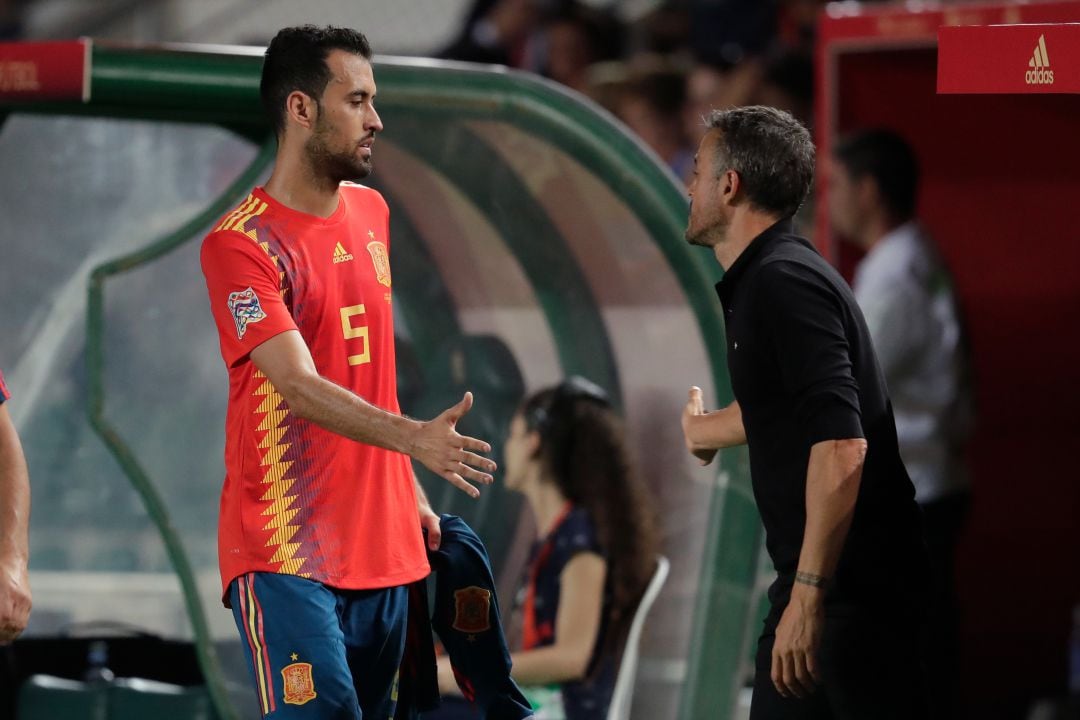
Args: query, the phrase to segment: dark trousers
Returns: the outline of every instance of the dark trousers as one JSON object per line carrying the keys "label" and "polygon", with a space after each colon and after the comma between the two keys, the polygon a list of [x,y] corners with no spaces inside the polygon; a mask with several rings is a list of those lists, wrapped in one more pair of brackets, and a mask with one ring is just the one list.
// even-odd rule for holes
{"label": "dark trousers", "polygon": [[958,709],[957,689],[960,663],[959,618],[960,614],[955,589],[955,561],[957,544],[969,512],[970,498],[967,492],[953,494],[922,505],[924,529],[931,569],[931,591],[928,610],[928,638],[926,660],[932,719],[945,720],[957,717]]}
{"label": "dark trousers", "polygon": [[775,638],[774,629],[768,628],[759,640],[750,720],[926,720],[928,714],[922,656],[923,629],[916,621],[900,621],[884,612],[877,614],[853,612],[849,614],[826,617],[822,643],[817,657],[822,683],[805,699],[781,697],[771,681],[771,656]]}

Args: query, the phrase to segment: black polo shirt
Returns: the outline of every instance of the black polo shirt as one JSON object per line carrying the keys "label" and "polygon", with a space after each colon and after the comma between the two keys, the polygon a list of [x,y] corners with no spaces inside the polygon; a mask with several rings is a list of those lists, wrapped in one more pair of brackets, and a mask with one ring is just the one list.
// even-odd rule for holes
{"label": "black polo shirt", "polygon": [[766,532],[766,545],[779,577],[769,591],[776,621],[787,603],[802,545],[806,516],[805,495],[810,446],[825,440],[864,438],[869,443],[853,520],[826,601],[832,611],[861,606],[913,607],[920,600],[926,577],[926,559],[914,490],[900,457],[892,409],[865,322],[848,285],[806,240],[795,235],[789,219],[769,227],[740,255],[717,286],[726,322],[728,367],[735,396],[740,405],[748,441],[753,489]]}

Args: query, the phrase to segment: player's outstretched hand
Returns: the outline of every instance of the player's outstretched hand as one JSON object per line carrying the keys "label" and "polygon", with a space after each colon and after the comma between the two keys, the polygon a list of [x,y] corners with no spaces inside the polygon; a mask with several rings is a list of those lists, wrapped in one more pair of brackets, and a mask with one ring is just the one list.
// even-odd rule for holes
{"label": "player's outstretched hand", "polygon": [[479,489],[468,481],[486,485],[493,481],[491,474],[497,467],[494,461],[476,453],[488,453],[492,450],[489,444],[478,439],[459,434],[456,430],[456,423],[472,408],[473,397],[471,392],[466,392],[462,400],[430,421],[421,423],[421,427],[414,439],[412,456],[433,472],[474,498],[479,497]]}

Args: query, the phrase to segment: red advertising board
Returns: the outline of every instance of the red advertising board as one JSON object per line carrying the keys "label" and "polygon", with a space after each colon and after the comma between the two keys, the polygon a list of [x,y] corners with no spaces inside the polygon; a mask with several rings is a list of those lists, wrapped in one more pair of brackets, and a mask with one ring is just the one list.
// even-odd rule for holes
{"label": "red advertising board", "polygon": [[0,43],[0,101],[80,100],[86,103],[90,95],[90,54],[91,42],[87,39],[69,41]]}
{"label": "red advertising board", "polygon": [[981,94],[1080,93],[1080,23],[1056,24],[1004,25],[964,27],[943,27],[939,29],[937,92],[950,94],[977,93]]}

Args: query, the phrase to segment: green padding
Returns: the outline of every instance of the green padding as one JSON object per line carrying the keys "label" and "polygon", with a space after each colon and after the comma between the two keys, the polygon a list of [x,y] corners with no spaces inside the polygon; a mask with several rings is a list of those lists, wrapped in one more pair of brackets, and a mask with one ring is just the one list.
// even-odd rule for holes
{"label": "green padding", "polygon": [[185,687],[139,679],[121,679],[108,688],[108,720],[215,720],[209,695],[204,687]]}
{"label": "green padding", "polygon": [[420,366],[427,375],[435,370],[432,364],[437,348],[461,335],[456,306],[432,256],[418,231],[395,197],[376,183],[370,183],[382,192],[390,209],[391,235],[391,260],[394,294],[406,325]]}
{"label": "green padding", "polygon": [[43,675],[33,675],[25,681],[19,690],[16,720],[107,720],[107,686],[89,684],[77,681]]}
{"label": "green padding", "polygon": [[33,675],[20,686],[16,720],[216,720],[209,694],[205,687],[186,687],[149,680],[134,678],[118,679],[112,682],[90,683],[45,675]]}
{"label": "green padding", "polygon": [[414,113],[396,118],[392,132],[402,146],[408,148],[458,188],[490,222],[519,262],[534,291],[554,336],[563,373],[584,375],[606,388],[616,400],[622,397],[613,350],[601,314],[584,275],[568,246],[545,210],[505,160],[474,133],[462,124],[432,117],[429,113]]}

